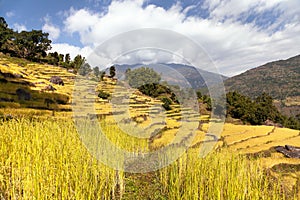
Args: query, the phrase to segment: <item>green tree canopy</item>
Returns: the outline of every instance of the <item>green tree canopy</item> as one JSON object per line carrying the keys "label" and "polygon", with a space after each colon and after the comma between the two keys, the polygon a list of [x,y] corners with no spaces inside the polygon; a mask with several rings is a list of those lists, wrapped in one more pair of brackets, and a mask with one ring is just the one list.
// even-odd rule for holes
{"label": "green tree canopy", "polygon": [[11,56],[15,56],[35,61],[40,60],[47,55],[47,51],[51,49],[51,40],[48,39],[49,33],[43,33],[42,30],[23,31],[19,33],[8,28],[8,25],[3,17],[0,17],[0,51],[5,53],[9,53]]}
{"label": "green tree canopy", "polygon": [[160,74],[159,74],[151,68],[143,67],[132,70],[127,70],[126,73],[126,79],[131,87],[137,88],[143,85],[148,84],[155,83],[159,83],[161,79],[161,78]]}
{"label": "green tree canopy", "polygon": [[85,76],[89,74],[92,70],[91,71],[91,67],[88,63],[84,63],[79,69],[78,72],[80,75]]}
{"label": "green tree canopy", "polygon": [[200,92],[202,91],[197,91],[196,94],[199,101],[205,104],[206,104],[207,108],[207,110],[211,111],[212,109],[212,101],[210,97],[211,96],[205,95],[204,95]]}
{"label": "green tree canopy", "polygon": [[259,125],[263,124],[268,120],[281,124],[288,127],[293,127],[288,124],[287,118],[279,112],[277,108],[274,106],[272,97],[265,93],[264,93],[259,96],[254,100],[252,100],[248,97],[242,95],[237,92],[228,92],[227,95],[227,114],[235,118],[241,119],[244,122],[249,123],[255,125]]}
{"label": "green tree canopy", "polygon": [[13,30],[8,28],[8,25],[3,17],[0,17],[0,50],[3,52],[8,53],[9,51],[8,46],[9,48],[9,43],[12,43],[13,37],[14,39],[14,34]]}
{"label": "green tree canopy", "polygon": [[0,51],[11,56],[16,57],[24,58],[28,60],[33,61],[44,62],[49,64],[62,66],[66,68],[73,68],[76,72],[85,62],[85,58],[80,55],[76,56],[72,62],[69,54],[64,55],[57,52],[51,52],[47,54],[47,51],[51,49],[51,43],[52,41],[48,39],[49,34],[45,33],[40,30],[24,31],[20,32],[10,29],[6,21],[3,17],[0,17]]}
{"label": "green tree canopy", "polygon": [[77,55],[74,59],[73,64],[75,69],[78,70],[85,62],[85,58],[80,55]]}
{"label": "green tree canopy", "polygon": [[51,48],[51,40],[48,39],[48,33],[44,33],[40,30],[34,30],[30,31],[22,31],[21,33],[17,34],[16,33],[16,37],[14,41],[15,48],[15,52],[18,57],[25,58],[31,60],[36,60],[47,55],[46,51],[50,50]]}
{"label": "green tree canopy", "polygon": [[99,78],[100,74],[100,71],[98,66],[97,66],[93,68],[94,75]]}
{"label": "green tree canopy", "polygon": [[240,119],[244,122],[247,122],[253,124],[257,124],[259,123],[256,118],[255,113],[256,109],[256,105],[253,103],[251,99],[238,93],[239,92],[230,92],[226,94],[227,102],[227,114],[234,118]]}
{"label": "green tree canopy", "polygon": [[65,63],[68,64],[70,63],[71,57],[70,59],[70,54],[68,52],[65,56]]}

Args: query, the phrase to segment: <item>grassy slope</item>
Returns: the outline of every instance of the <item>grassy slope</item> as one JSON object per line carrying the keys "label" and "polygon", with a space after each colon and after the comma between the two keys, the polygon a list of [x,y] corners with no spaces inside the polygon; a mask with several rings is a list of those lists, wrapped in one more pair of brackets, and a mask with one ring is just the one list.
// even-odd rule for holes
{"label": "grassy slope", "polygon": [[[70,102],[70,98],[73,87],[74,79],[75,75],[71,73],[67,72],[67,70],[60,67],[28,62],[22,59],[13,58],[2,55],[0,55],[0,71],[3,73],[9,74],[0,76],[1,80],[0,85],[0,107],[6,107],[10,108],[13,107],[17,108],[22,107],[26,107],[44,109],[71,109],[68,105]],[[16,94],[16,90],[20,88],[27,90],[31,95],[31,99],[28,101],[23,100],[19,100]],[[65,84],[64,86],[55,85],[49,82],[50,78],[55,75],[62,78]],[[52,92],[46,91],[41,90],[48,85],[53,85],[56,91]],[[49,107],[45,104],[45,99],[52,99],[55,103]]]}
{"label": "grassy slope", "polygon": [[[20,109],[14,110],[9,107],[13,106],[18,107],[32,107],[45,108],[44,99],[49,98],[55,99],[65,95],[70,96],[72,92],[74,75],[61,68],[33,63],[30,63],[26,61],[2,56],[0,60],[0,71],[13,74],[22,74],[24,78],[14,79],[6,78],[9,83],[0,83],[0,93],[1,97],[14,100],[14,102],[1,102],[1,105],[9,108],[2,108],[1,111],[5,113],[12,113],[16,111],[25,115],[29,112],[32,114],[47,115],[47,111],[42,111],[38,109]],[[294,165],[300,166],[300,161],[293,159],[286,159],[282,154],[276,153],[272,147],[287,144],[300,146],[299,131],[280,128],[261,126],[247,126],[226,124],[221,138],[217,146],[231,151],[254,156],[259,156],[262,165],[276,174],[284,169],[286,173],[282,176],[291,188],[299,182],[299,168],[295,168]],[[137,130],[144,130],[149,135],[158,128],[165,130],[152,139],[147,148],[144,141],[132,140],[133,144],[141,145],[139,151],[147,151],[160,148],[164,146],[174,139],[178,133],[178,128],[183,125],[180,120],[182,112],[179,107],[169,112],[165,113],[160,117],[165,117],[161,125],[162,119],[155,114],[151,116],[150,112],[156,113],[162,103],[146,96],[142,95],[136,91],[128,91],[124,86],[116,84],[116,82],[109,80],[101,83],[97,88],[113,94],[117,98],[122,98],[129,93],[129,116],[122,113],[116,114],[119,119],[131,119]],[[143,177],[127,174],[125,178],[128,184],[126,190],[125,197],[141,197],[156,191],[159,187],[157,181],[160,181],[157,174],[148,174]],[[106,123],[114,124],[117,119],[109,115],[112,111],[111,105],[106,101],[89,94],[85,94],[85,98],[89,98],[94,101],[97,114],[104,115]],[[22,82],[30,83],[34,83],[36,87],[25,86],[31,92],[34,99],[34,103],[30,106],[30,102],[19,102],[14,91],[18,88],[23,87]],[[39,92],[44,86],[50,84],[49,80],[52,75],[58,75],[62,77],[66,86],[55,86],[57,92]],[[192,143],[193,147],[197,150],[203,140],[209,124],[204,124],[201,131],[197,131],[195,139]],[[207,116],[200,116],[189,110],[184,110],[192,121],[207,120]],[[158,192],[157,196],[163,198],[169,189],[165,185],[165,190]],[[127,143],[122,143],[117,144],[122,148],[133,148]],[[152,188],[145,184],[148,180],[155,183]],[[70,108],[69,101],[67,105],[56,105],[60,108]],[[123,121],[118,124],[126,128],[127,124]],[[122,140],[127,142],[130,138],[125,135]],[[178,142],[186,136],[179,136]],[[115,137],[110,134],[109,138],[113,139]],[[161,176],[169,176],[161,172]],[[41,84],[35,84],[38,82],[45,82]]]}
{"label": "grassy slope", "polygon": [[300,96],[299,83],[300,85],[300,55],[293,57],[286,60],[282,60],[268,63],[262,66],[249,70],[246,72],[226,80],[225,85],[229,91],[235,90],[239,91],[244,94],[251,97],[255,97],[259,95],[263,92],[269,93],[273,98],[282,100],[291,97]]}

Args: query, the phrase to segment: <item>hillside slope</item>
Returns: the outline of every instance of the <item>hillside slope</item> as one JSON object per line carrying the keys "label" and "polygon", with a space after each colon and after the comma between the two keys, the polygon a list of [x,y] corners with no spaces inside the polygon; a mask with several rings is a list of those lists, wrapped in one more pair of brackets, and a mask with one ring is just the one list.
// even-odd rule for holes
{"label": "hillside slope", "polygon": [[271,62],[256,68],[246,71],[246,72],[228,79],[225,82],[225,86],[227,91],[237,91],[252,98],[254,98],[258,96],[264,92],[272,96],[276,100],[275,104],[280,111],[284,114],[290,116],[295,116],[300,114],[300,55],[293,57],[286,60],[282,60]]}
{"label": "hillside slope", "polygon": [[[68,72],[67,69],[55,66],[30,62],[23,59],[14,58],[2,55],[0,55],[0,108],[25,108],[46,109],[50,110],[55,109],[66,110],[70,110],[70,100],[74,83],[75,74]],[[49,80],[54,76],[59,77],[64,84],[55,84]]]}
{"label": "hillside slope", "polygon": [[[154,151],[170,144],[179,147],[191,139],[191,151],[197,152],[197,160],[199,153],[199,147],[207,142],[216,141],[214,135],[207,134],[214,119],[209,120],[209,116],[200,115],[192,110],[178,105],[173,105],[173,110],[163,111],[161,107],[162,102],[144,95],[131,88],[127,88],[113,79],[106,79],[98,84],[98,90],[102,90],[115,96],[110,101],[98,98],[95,94],[87,89],[92,80],[84,80],[84,84],[77,86],[82,92],[80,98],[92,102],[95,106],[96,116],[105,121],[107,137],[121,148],[130,151],[143,152]],[[59,109],[70,108],[70,99],[73,88],[75,75],[63,68],[30,62],[20,59],[0,56],[0,107],[21,107],[43,109],[57,109],[53,106],[58,106]],[[2,128],[3,155],[18,155],[21,161],[28,156],[39,158],[39,166],[47,167],[41,172],[48,172],[54,169],[52,177],[61,179],[63,184],[65,179],[61,178],[62,167],[58,169],[55,164],[50,166],[51,158],[63,155],[67,156],[74,155],[84,159],[86,155],[84,148],[84,156],[80,156],[83,149],[75,149],[78,154],[69,153],[74,151],[74,147],[79,148],[81,143],[73,143],[78,136],[72,121],[45,121],[43,125],[39,125],[25,121],[21,122],[11,120],[4,122],[0,128]],[[276,145],[291,145],[300,146],[299,131],[269,126],[249,126],[225,124],[222,135],[218,140],[216,148],[221,148],[237,153],[243,153],[254,157],[258,155],[262,162],[269,171],[275,173],[281,170],[281,166],[284,166],[285,173],[282,178],[292,189],[297,186],[300,170],[294,170],[295,165],[299,166],[299,159],[288,159],[273,150]],[[39,175],[32,176],[37,182],[44,181],[43,187],[48,184],[53,186],[52,182],[49,182],[49,176],[36,173],[41,168],[30,168],[29,172]],[[17,166],[19,168],[11,171],[17,174],[19,169],[29,169],[9,162],[15,161],[10,157],[8,162],[3,163],[4,169]],[[49,81],[52,76],[60,76],[64,82],[64,85],[55,85]],[[78,172],[77,168],[71,163],[67,165],[66,172]],[[19,188],[19,181],[24,185],[32,183],[26,179],[17,179],[17,186],[12,186]],[[11,189],[11,173],[9,169],[5,177]],[[21,100],[18,94],[17,89],[23,89],[31,95],[21,95]],[[43,91],[44,87],[52,84],[56,91]],[[18,131],[20,127],[24,127],[24,135],[14,131],[14,126]],[[201,123],[200,130],[195,130],[195,137],[191,138],[192,133],[199,124],[200,119]],[[50,99],[56,102],[48,107],[45,99]],[[130,188],[130,179],[126,178],[126,189]],[[84,113],[77,113],[77,117],[81,114],[92,118],[94,116]],[[37,137],[32,142],[31,129]],[[150,140],[133,136],[140,136],[140,132]],[[27,166],[31,159],[25,159],[27,162],[19,162]],[[96,187],[100,179],[94,178]],[[24,146],[20,145],[23,141],[27,141]],[[133,186],[135,191],[141,188]],[[39,152],[39,157],[32,153]],[[111,102],[118,106],[113,108]],[[69,156],[68,159],[62,158],[68,161],[72,160]],[[69,181],[74,181],[73,175]],[[43,195],[46,190],[40,190]],[[56,151],[62,147],[62,151]],[[78,164],[78,159],[72,159],[77,162]],[[97,192],[102,191],[97,188]],[[196,167],[192,169],[201,169]],[[55,174],[57,169],[59,173]],[[123,142],[117,143],[118,140]]]}
{"label": "hillside slope", "polygon": [[300,96],[300,55],[293,57],[286,60],[281,60],[273,62],[268,63],[259,67],[246,71],[246,72],[228,79],[225,81],[225,85],[228,91],[233,91],[235,90],[243,94],[251,97],[255,97],[259,95],[264,92],[270,94],[274,99],[283,100],[289,97],[293,97]]}

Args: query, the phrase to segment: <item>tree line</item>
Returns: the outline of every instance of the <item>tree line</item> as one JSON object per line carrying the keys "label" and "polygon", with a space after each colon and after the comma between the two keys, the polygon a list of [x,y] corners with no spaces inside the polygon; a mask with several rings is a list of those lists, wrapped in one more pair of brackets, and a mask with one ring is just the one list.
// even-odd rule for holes
{"label": "tree line", "polygon": [[284,127],[295,129],[300,129],[300,116],[293,117],[289,117],[282,114],[273,103],[273,98],[269,95],[267,93],[263,93],[259,96],[253,100],[250,98],[239,93],[235,91],[236,92],[229,92],[226,94],[227,108],[227,117],[231,117],[234,118],[239,119],[245,123],[248,123],[252,125],[264,125],[267,121],[272,122]]}
{"label": "tree line", "polygon": [[8,27],[6,20],[2,17],[0,17],[0,52],[7,54],[13,57],[17,57],[26,59],[30,61],[36,62],[40,62],[64,67],[74,69],[76,72],[85,62],[85,58],[78,54],[72,61],[70,55],[71,54],[60,54],[57,52],[47,53],[47,51],[51,50],[51,46],[52,40],[48,39],[49,33],[45,33],[41,30],[23,31],[19,32],[12,29]]}

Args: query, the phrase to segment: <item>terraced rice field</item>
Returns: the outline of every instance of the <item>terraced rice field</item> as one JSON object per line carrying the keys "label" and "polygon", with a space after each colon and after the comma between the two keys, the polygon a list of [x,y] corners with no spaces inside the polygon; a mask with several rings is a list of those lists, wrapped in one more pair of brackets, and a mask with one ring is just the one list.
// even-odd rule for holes
{"label": "terraced rice field", "polygon": [[[1,135],[1,163],[4,167],[0,168],[0,194],[16,199],[22,196],[29,200],[31,195],[37,198],[46,199],[52,195],[60,199],[67,198],[91,198],[100,195],[102,199],[109,199],[116,198],[122,194],[123,181],[127,181],[123,198],[129,199],[153,195],[148,193],[135,196],[146,188],[155,195],[154,199],[178,199],[217,198],[248,199],[252,197],[256,199],[280,199],[285,198],[276,179],[283,181],[287,191],[294,194],[288,198],[298,199],[297,193],[300,189],[300,159],[289,159],[274,150],[275,146],[288,144],[300,147],[300,131],[270,126],[254,126],[225,124],[223,131],[214,148],[212,155],[202,161],[199,157],[199,150],[207,138],[216,139],[207,135],[212,120],[206,115],[201,116],[190,108],[174,105],[172,111],[165,111],[162,107],[162,102],[144,95],[137,91],[108,78],[98,84],[94,81],[82,79],[76,87],[77,92],[74,98],[80,106],[76,108],[75,118],[91,118],[96,117],[104,124],[103,129],[108,139],[114,142],[119,148],[138,153],[155,151],[171,144],[178,145],[191,139],[190,150],[170,166],[155,173],[151,173],[141,177],[112,170],[98,163],[90,155],[86,158],[81,155],[89,155],[80,142],[71,121],[63,121],[72,116],[71,104],[75,78],[74,74],[64,71],[58,67],[35,64],[26,62],[22,63],[15,63],[1,57],[0,62],[0,69],[2,73],[20,74],[23,78],[5,78],[14,83],[0,83],[0,98],[11,99],[15,102],[0,102],[2,106],[0,112],[17,116],[22,120],[18,122],[12,121],[0,125],[1,130],[7,134],[13,131],[16,138],[11,138],[6,135]],[[30,102],[26,102],[25,108],[17,101],[16,90],[22,83],[34,83],[25,87],[31,91],[35,104],[29,108]],[[59,76],[66,82],[64,86],[55,85],[56,92],[40,92],[45,86],[51,84],[49,80],[52,75]],[[59,99],[63,94],[69,98],[65,105],[60,104],[44,110],[35,108],[45,108],[44,98]],[[108,100],[99,98],[96,93],[99,89],[111,94],[112,98]],[[23,155],[31,155],[34,162],[37,166],[36,171],[25,166],[32,162],[25,159]],[[47,141],[51,140],[51,131],[53,127],[58,134],[55,143],[48,144]],[[32,125],[26,118],[31,116],[45,121],[45,129],[41,120]],[[47,158],[41,147],[47,147],[48,154],[57,160],[57,163]],[[56,110],[55,119],[48,122],[49,116],[53,115],[53,110]],[[145,185],[141,180],[153,182],[151,187]],[[27,140],[28,148],[21,145],[21,140]],[[78,168],[74,168],[77,162],[83,164]],[[213,188],[207,188],[200,186],[206,184]],[[61,123],[54,120],[61,120],[67,127]],[[31,135],[29,131],[33,131],[36,135]],[[80,186],[79,182],[84,182],[84,186]],[[215,170],[210,173],[210,166]],[[274,187],[269,186],[274,181]],[[190,139],[193,132],[195,137]],[[265,174],[266,169],[270,176]],[[39,128],[34,132],[35,126]],[[11,183],[13,190],[9,189]],[[42,130],[45,135],[37,130]],[[75,150],[71,145],[76,145]],[[240,177],[238,181],[234,179]],[[69,156],[72,160],[68,161]],[[74,151],[78,152],[72,155]],[[103,171],[102,175],[98,174]]]}
{"label": "terraced rice field", "polygon": [[[14,59],[9,57],[1,56],[0,59],[0,70],[3,75],[0,75],[0,107],[15,108],[25,108],[47,109],[66,110],[70,110],[71,96],[73,89],[75,74],[67,72],[67,70],[60,67],[33,63],[20,59]],[[26,91],[30,94],[30,100],[26,101],[21,101],[16,93],[17,89],[22,89]],[[64,86],[58,85],[54,85],[50,81],[51,76],[60,76],[64,83]],[[57,90],[53,91],[42,91],[47,85],[52,85]],[[45,103],[47,99],[51,101],[51,105]]]}
{"label": "terraced rice field", "polygon": [[[270,126],[251,126],[243,125],[225,124],[224,129],[214,149],[225,149],[233,153],[238,153],[257,157],[258,156],[262,166],[265,168],[270,169],[275,176],[279,174],[278,166],[286,164],[286,170],[291,172],[283,174],[282,178],[289,186],[290,191],[298,183],[299,177],[299,171],[290,169],[295,165],[300,165],[300,159],[294,159],[286,158],[281,153],[277,153],[274,149],[274,147],[281,145],[283,146],[287,144],[296,146],[300,146],[300,133],[298,130],[294,130]],[[191,121],[199,122],[201,120],[205,122],[209,121],[208,116],[200,116],[188,109],[182,111],[175,108],[171,111],[166,112],[157,118],[160,120],[163,119],[163,125],[161,124],[156,128],[164,129],[151,141],[151,149],[159,149],[173,142],[179,129],[182,125],[181,119],[184,113]],[[150,113],[160,107],[161,103],[152,101],[146,97],[143,97],[139,94],[130,98],[130,118],[135,119],[136,121],[136,126],[147,125],[153,123],[150,119]],[[203,123],[201,132],[200,130],[196,131],[191,147],[197,149],[202,145],[210,123]],[[136,98],[139,96],[138,101]],[[192,125],[197,126],[197,124]]]}

